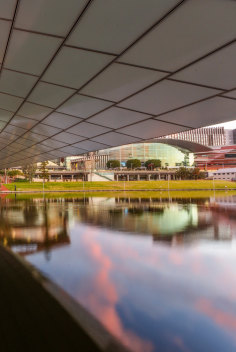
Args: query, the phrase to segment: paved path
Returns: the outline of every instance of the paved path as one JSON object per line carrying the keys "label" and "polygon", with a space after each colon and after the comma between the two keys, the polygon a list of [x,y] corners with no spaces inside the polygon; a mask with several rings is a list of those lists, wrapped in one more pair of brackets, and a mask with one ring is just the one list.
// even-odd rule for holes
{"label": "paved path", "polygon": [[2,184],[0,186],[0,191],[5,192],[5,191],[9,191],[7,187]]}
{"label": "paved path", "polygon": [[9,252],[0,246],[0,352],[34,352],[38,351],[43,352],[62,352],[78,351],[87,352],[93,352],[100,351],[81,328],[75,322],[59,303],[51,296],[21,263]]}

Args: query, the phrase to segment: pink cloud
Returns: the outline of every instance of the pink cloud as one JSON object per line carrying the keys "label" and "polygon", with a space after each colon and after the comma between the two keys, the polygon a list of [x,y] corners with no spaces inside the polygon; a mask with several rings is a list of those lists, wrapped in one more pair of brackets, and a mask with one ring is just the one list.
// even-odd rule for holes
{"label": "pink cloud", "polygon": [[219,308],[213,306],[212,302],[207,299],[201,299],[196,302],[196,308],[203,313],[213,319],[214,322],[227,330],[229,329],[235,332],[236,334],[236,316],[228,312],[225,312]]}
{"label": "pink cloud", "polygon": [[84,233],[83,240],[84,249],[94,264],[95,266],[94,274],[91,282],[88,284],[91,285],[90,293],[84,294],[83,297],[79,296],[79,301],[82,298],[83,303],[103,324],[110,332],[124,343],[127,347],[136,352],[149,352],[153,351],[153,346],[151,342],[144,340],[131,331],[125,329],[116,310],[116,305],[119,300],[119,295],[115,285],[110,278],[110,272],[112,268],[112,263],[109,257],[102,250],[101,245],[96,242],[96,230],[91,233]]}

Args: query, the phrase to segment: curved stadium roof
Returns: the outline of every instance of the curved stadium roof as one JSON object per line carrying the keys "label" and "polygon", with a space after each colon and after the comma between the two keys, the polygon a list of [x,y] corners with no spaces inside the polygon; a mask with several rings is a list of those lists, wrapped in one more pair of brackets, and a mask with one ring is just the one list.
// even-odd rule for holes
{"label": "curved stadium roof", "polygon": [[235,119],[236,107],[236,1],[227,0],[87,0],[0,0],[0,168],[72,155],[82,154],[86,152],[158,137],[190,129]]}
{"label": "curved stadium roof", "polygon": [[173,139],[165,138],[163,139],[158,139],[150,141],[146,141],[149,142],[156,143],[160,143],[169,145],[177,147],[183,149],[187,150],[193,153],[203,152],[207,152],[212,151],[212,148],[205,146],[201,144],[189,141]]}

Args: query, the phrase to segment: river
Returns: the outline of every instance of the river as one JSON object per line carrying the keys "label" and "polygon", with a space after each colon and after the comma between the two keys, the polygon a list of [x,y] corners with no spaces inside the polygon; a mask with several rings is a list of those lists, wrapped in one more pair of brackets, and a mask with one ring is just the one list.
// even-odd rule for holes
{"label": "river", "polygon": [[43,273],[60,286],[88,310],[114,335],[135,352],[177,351],[186,352],[231,352],[236,351],[236,196],[229,193],[197,197],[168,196],[164,194],[152,197],[135,194],[113,195],[106,197],[92,197],[73,195],[47,197],[33,196],[1,197],[0,241],[21,255]]}

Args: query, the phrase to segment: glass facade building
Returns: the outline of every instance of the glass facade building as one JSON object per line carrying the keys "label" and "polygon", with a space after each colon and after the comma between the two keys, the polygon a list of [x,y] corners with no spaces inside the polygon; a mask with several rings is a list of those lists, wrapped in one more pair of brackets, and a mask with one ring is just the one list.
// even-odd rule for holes
{"label": "glass facade building", "polygon": [[160,159],[161,161],[162,167],[168,166],[172,167],[179,166],[183,165],[190,166],[194,163],[194,158],[193,154],[186,150],[164,144],[158,143],[136,143],[138,144],[133,144],[116,147],[98,151],[98,155],[102,156],[106,155],[108,160],[111,159],[116,159],[120,161],[121,165],[125,166],[126,161],[129,159],[138,159],[144,162],[150,159]]}

